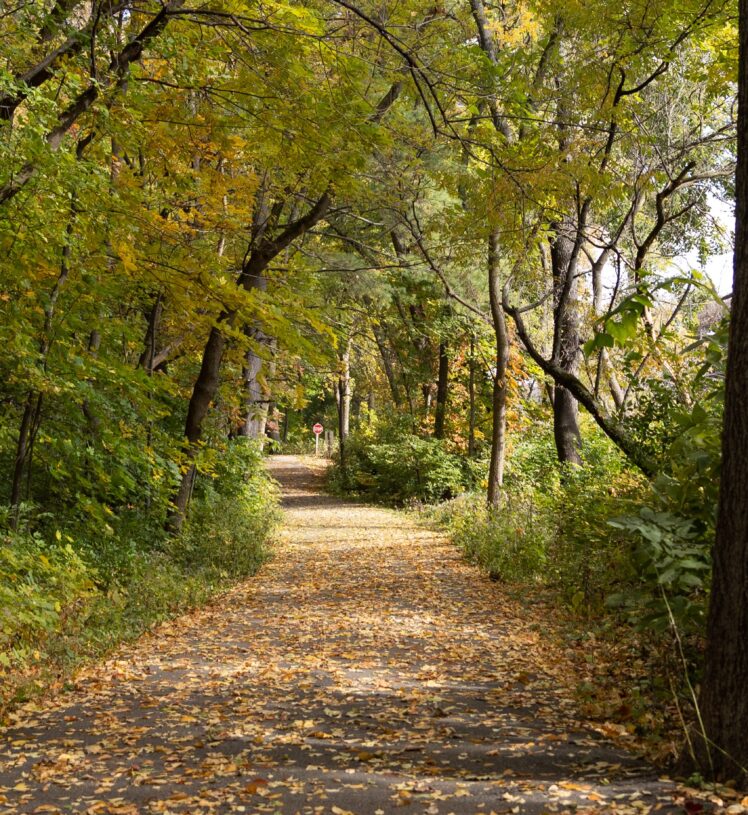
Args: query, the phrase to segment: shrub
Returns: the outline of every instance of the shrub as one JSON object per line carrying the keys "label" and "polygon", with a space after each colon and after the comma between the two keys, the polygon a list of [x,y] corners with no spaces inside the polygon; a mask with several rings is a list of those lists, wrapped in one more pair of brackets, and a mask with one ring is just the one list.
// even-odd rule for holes
{"label": "shrub", "polygon": [[16,670],[27,664],[39,659],[49,642],[65,628],[76,628],[84,616],[95,594],[94,571],[80,558],[68,541],[63,541],[61,533],[53,542],[46,541],[40,534],[22,531],[5,533],[0,540],[0,674]]}
{"label": "shrub", "polygon": [[583,467],[560,467],[558,483],[554,491],[553,508],[556,526],[549,556],[552,566],[550,581],[561,593],[574,610],[589,613],[602,611],[608,595],[623,585],[630,585],[636,577],[631,556],[635,540],[629,531],[611,526],[611,520],[637,504],[646,489],[646,479],[629,466],[622,455],[605,437],[588,428],[583,454]]}
{"label": "shrub", "polygon": [[550,532],[548,525],[549,514],[537,502],[537,496],[530,492],[507,495],[501,508],[489,510],[483,496],[463,496],[440,506],[433,511],[433,517],[438,523],[447,527],[454,542],[462,548],[468,560],[477,564],[494,579],[510,582],[522,582],[540,575],[546,563],[546,553]]}
{"label": "shrub", "polygon": [[268,554],[268,539],[278,518],[278,489],[262,467],[260,449],[244,440],[237,440],[211,461],[209,471],[199,478],[183,533],[170,540],[162,532],[163,518],[127,512],[118,517],[111,513],[111,524],[104,528],[97,522],[87,526],[77,519],[68,527],[76,536],[61,531],[45,534],[51,519],[38,515],[20,532],[6,531],[0,538],[0,706],[68,671],[76,663],[107,651],[118,643],[138,636],[155,623],[203,603],[236,579],[254,573]]}
{"label": "shrub", "polygon": [[501,506],[496,509],[487,509],[484,494],[459,498],[433,510],[432,514],[470,558],[496,579],[514,583],[537,579],[554,588],[573,609],[586,613],[602,609],[607,594],[635,581],[630,555],[635,541],[630,531],[611,527],[610,521],[641,497],[645,480],[630,469],[611,443],[591,426],[585,429],[584,463],[582,467],[563,468],[557,463],[552,434],[540,429],[525,434],[513,451],[507,470]]}
{"label": "shrub", "polygon": [[383,501],[402,505],[413,501],[434,502],[451,498],[463,492],[472,482],[469,468],[460,456],[450,453],[444,441],[431,438],[424,438],[405,431],[398,426],[386,425],[368,429],[364,429],[351,435],[345,444],[346,466],[343,473],[339,457],[331,471],[331,484],[335,490],[353,492]]}
{"label": "shrub", "polygon": [[638,626],[662,630],[675,623],[685,634],[702,633],[705,620],[711,568],[711,547],[715,533],[721,459],[721,436],[728,327],[726,320],[698,343],[703,350],[703,360],[688,386],[694,400],[686,410],[681,403],[673,406],[664,418],[665,424],[673,429],[663,460],[663,469],[635,510],[612,520],[612,525],[634,538],[633,561],[637,577],[629,591],[614,593],[608,600],[612,607],[625,609]]}
{"label": "shrub", "polygon": [[216,462],[211,473],[198,484],[184,531],[165,546],[172,559],[187,571],[203,570],[234,578],[253,574],[267,557],[266,542],[278,519],[278,491],[262,466],[259,446],[245,439],[237,439],[232,442]]}

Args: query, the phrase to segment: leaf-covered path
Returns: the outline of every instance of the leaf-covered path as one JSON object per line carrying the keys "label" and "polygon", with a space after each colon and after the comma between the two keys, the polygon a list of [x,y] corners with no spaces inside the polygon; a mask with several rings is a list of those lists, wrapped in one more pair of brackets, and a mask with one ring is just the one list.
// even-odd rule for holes
{"label": "leaf-covered path", "polygon": [[80,677],[74,691],[47,705],[22,709],[0,744],[0,813],[355,813],[361,815],[384,813],[632,812],[671,808],[671,790],[655,773],[578,722],[569,689],[570,668],[543,638],[541,625],[462,560],[454,548],[401,513],[342,502],[320,494],[316,474],[293,457],[276,457],[270,467],[285,489],[286,523],[276,558],[259,574],[222,598],[216,605],[162,627]]}

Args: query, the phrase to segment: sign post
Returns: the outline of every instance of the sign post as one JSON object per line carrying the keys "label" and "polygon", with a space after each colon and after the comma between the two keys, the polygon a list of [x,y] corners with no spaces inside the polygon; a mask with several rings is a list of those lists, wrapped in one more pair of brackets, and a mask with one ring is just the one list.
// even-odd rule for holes
{"label": "sign post", "polygon": [[319,441],[320,435],[324,429],[323,425],[318,422],[314,424],[312,429],[315,435],[315,456],[319,456]]}

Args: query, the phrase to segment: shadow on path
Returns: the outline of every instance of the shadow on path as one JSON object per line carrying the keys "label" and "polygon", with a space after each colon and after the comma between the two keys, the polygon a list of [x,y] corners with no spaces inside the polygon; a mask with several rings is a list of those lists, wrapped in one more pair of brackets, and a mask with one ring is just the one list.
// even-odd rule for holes
{"label": "shadow on path", "polygon": [[353,504],[320,494],[320,474],[292,456],[272,457],[268,465],[283,487],[286,521],[276,558],[256,578],[237,587],[211,607],[164,626],[80,679],[75,691],[39,710],[23,709],[0,745],[0,813],[318,813],[466,815],[497,813],[673,811],[671,790],[647,765],[603,739],[579,721],[569,686],[570,667],[544,638],[539,622],[463,561],[443,538],[393,511]]}

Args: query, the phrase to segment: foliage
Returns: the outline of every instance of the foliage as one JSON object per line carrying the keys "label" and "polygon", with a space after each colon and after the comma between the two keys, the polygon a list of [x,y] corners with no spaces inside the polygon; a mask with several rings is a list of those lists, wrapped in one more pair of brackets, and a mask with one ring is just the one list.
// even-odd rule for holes
{"label": "foliage", "polygon": [[613,526],[635,535],[638,542],[634,552],[634,563],[638,577],[638,584],[625,594],[616,593],[608,600],[612,606],[626,608],[638,624],[662,630],[673,624],[687,632],[702,632],[705,616],[711,566],[711,548],[715,529],[721,453],[721,432],[728,323],[724,320],[695,346],[701,351],[702,359],[688,388],[696,399],[688,410],[678,404],[662,417],[664,424],[673,428],[673,438],[668,448],[663,472],[652,482],[649,496],[637,512],[610,521]]}
{"label": "foliage", "polygon": [[212,472],[201,479],[188,523],[180,536],[169,539],[146,526],[134,538],[135,520],[130,518],[97,543],[91,537],[96,527],[87,528],[88,539],[77,540],[59,530],[49,537],[25,527],[4,534],[0,550],[0,676],[4,682],[0,705],[49,679],[49,674],[65,673],[82,660],[104,652],[121,641],[134,638],[155,623],[200,604],[241,577],[253,574],[269,554],[268,541],[278,520],[277,489],[263,469],[258,446],[241,439],[231,443],[213,463]]}
{"label": "foliage", "polygon": [[448,452],[446,444],[442,440],[421,437],[405,431],[401,426],[383,424],[373,432],[365,430],[350,436],[346,444],[346,459],[344,472],[339,461],[331,474],[333,486],[364,496],[401,505],[415,501],[430,502],[444,500],[463,492],[470,483],[469,473],[460,456]]}
{"label": "foliage", "polygon": [[613,593],[608,599],[609,606],[628,608],[638,625],[664,631],[674,622],[686,630],[701,630],[704,622],[704,594],[710,569],[709,550],[696,539],[692,521],[665,511],[658,512],[645,505],[637,515],[611,520],[611,526],[635,534],[640,540],[634,551],[633,560],[638,580],[626,593]]}
{"label": "foliage", "polygon": [[622,457],[608,441],[593,431],[587,435],[583,467],[562,467],[555,462],[552,438],[538,426],[515,445],[500,507],[490,510],[481,496],[466,496],[433,509],[432,516],[436,522],[446,527],[455,542],[464,549],[468,558],[476,562],[494,578],[509,582],[538,582],[555,589],[567,605],[580,614],[599,613],[607,596],[613,589],[630,585],[635,578],[630,553],[633,536],[611,529],[609,521],[642,495],[643,479],[627,467]]}
{"label": "foliage", "polygon": [[0,674],[14,671],[40,658],[52,640],[68,627],[78,625],[89,609],[96,593],[94,578],[95,572],[81,558],[66,539],[47,541],[39,533],[24,531],[6,532],[0,542]]}
{"label": "foliage", "polygon": [[547,560],[547,543],[552,533],[548,526],[549,513],[535,503],[539,496],[531,490],[506,495],[503,505],[497,509],[488,508],[483,497],[474,495],[459,497],[434,509],[432,515],[435,522],[446,527],[453,541],[462,548],[468,560],[477,564],[494,579],[512,583],[532,582],[543,575]]}
{"label": "foliage", "polygon": [[[394,503],[454,501],[439,511],[467,553],[498,579],[546,582],[580,613],[597,613],[607,594],[644,624],[662,627],[671,614],[690,628],[699,627],[709,588],[709,557],[718,485],[725,305],[702,269],[731,243],[720,212],[733,197],[736,37],[734,3],[659,0],[622,9],[609,1],[490,4],[477,0],[448,8],[417,0],[383,4],[313,0],[218,0],[188,8],[182,3],[30,0],[0,14],[0,343],[0,501],[10,509],[0,525],[8,542],[0,558],[0,597],[23,610],[2,636],[7,670],[34,662],[33,637],[46,643],[126,636],[258,567],[275,517],[275,491],[260,472],[258,453],[238,439],[283,430],[265,449],[310,450],[313,421],[335,429],[341,455],[331,477],[336,490]],[[501,507],[490,511],[465,491],[487,488],[488,453],[507,464]],[[505,415],[508,444],[490,451],[494,418]],[[651,493],[621,452],[649,474]]]}
{"label": "foliage", "polygon": [[551,582],[560,588],[564,597],[573,609],[589,615],[600,613],[608,594],[630,584],[635,574],[631,560],[632,536],[611,527],[609,521],[640,500],[646,487],[646,480],[628,465],[619,451],[598,433],[589,433],[586,440],[583,467],[563,466],[554,498],[555,534],[551,545],[552,557]]}
{"label": "foliage", "polygon": [[258,447],[245,440],[240,439],[233,442],[217,462],[212,478],[203,480],[193,501],[190,514],[186,527],[180,535],[165,544],[169,557],[186,572],[204,572],[220,578],[239,578],[254,573],[267,556],[266,542],[278,519],[277,502],[277,491],[262,467]]}

